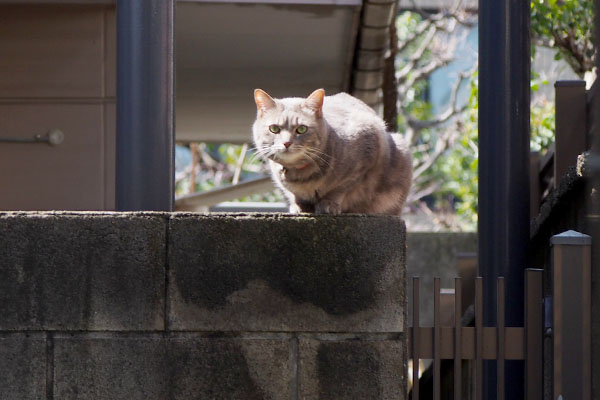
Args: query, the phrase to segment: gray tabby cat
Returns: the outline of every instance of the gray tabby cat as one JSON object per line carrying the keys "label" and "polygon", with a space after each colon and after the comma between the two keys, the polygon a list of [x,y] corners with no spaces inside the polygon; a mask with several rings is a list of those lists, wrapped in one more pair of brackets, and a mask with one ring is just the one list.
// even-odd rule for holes
{"label": "gray tabby cat", "polygon": [[272,99],[264,90],[256,89],[254,95],[257,108],[257,118],[253,125],[253,137],[259,155],[268,158],[273,180],[283,191],[290,203],[290,212],[391,214],[400,215],[411,184],[412,172],[412,161],[407,146],[399,135],[388,133],[382,119],[365,103],[345,93],[325,97],[324,90],[318,89],[307,98],[294,98]]}

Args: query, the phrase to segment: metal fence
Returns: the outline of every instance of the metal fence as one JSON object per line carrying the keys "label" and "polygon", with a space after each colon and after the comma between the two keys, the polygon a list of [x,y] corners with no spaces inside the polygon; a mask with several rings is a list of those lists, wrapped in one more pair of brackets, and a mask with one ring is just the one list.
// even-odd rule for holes
{"label": "metal fence", "polygon": [[[412,400],[425,400],[420,397],[419,360],[432,360],[432,391],[434,400],[445,398],[482,400],[483,360],[495,360],[497,369],[497,399],[505,399],[505,360],[523,360],[525,364],[525,400],[541,400],[544,395],[544,368],[551,370],[552,382],[546,382],[552,389],[552,398],[591,399],[591,269],[590,236],[571,231],[552,237],[553,266],[550,276],[551,299],[544,300],[543,269],[526,269],[524,289],[524,327],[505,327],[505,278],[497,278],[497,325],[492,327],[483,326],[483,281],[480,276],[474,279],[474,317],[471,326],[463,326],[463,278],[455,278],[454,294],[443,311],[441,298],[453,292],[440,288],[440,278],[434,278],[434,318],[433,327],[421,327],[419,321],[420,279],[413,277],[412,326],[409,330],[409,358],[413,361],[412,378]],[[442,360],[452,360],[452,382],[441,383]],[[552,337],[551,359],[544,359],[543,335]],[[470,365],[467,377],[463,376],[463,364],[466,360]],[[545,322],[545,309],[549,312]],[[453,318],[447,318],[448,314],[453,314]]]}

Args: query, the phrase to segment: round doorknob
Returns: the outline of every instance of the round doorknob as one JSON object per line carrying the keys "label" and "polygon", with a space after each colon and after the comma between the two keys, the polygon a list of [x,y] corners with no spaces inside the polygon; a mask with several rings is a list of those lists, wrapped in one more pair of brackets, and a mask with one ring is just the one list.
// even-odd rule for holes
{"label": "round doorknob", "polygon": [[48,132],[47,137],[48,143],[51,145],[57,145],[61,144],[64,140],[64,133],[58,129],[53,129]]}

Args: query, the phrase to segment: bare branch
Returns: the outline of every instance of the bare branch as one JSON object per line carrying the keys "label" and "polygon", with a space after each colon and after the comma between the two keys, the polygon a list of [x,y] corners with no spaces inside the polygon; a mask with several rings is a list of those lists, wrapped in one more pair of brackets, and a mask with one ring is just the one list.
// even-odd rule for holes
{"label": "bare branch", "polygon": [[238,183],[241,173],[244,162],[248,148],[248,143],[244,143],[242,147],[239,159],[237,161],[232,181],[233,186],[234,185]]}
{"label": "bare branch", "polygon": [[410,58],[407,63],[397,74],[397,78],[399,81],[403,81],[409,73],[411,71],[414,69],[418,61],[422,58],[424,53],[428,48],[436,34],[437,30],[436,26],[431,26],[427,32],[425,36],[421,42],[419,47],[413,54]]}
{"label": "bare branch", "polygon": [[441,114],[435,118],[427,120],[419,120],[408,117],[407,122],[413,129],[417,130],[435,127],[444,123],[456,116],[463,113],[467,108],[468,104],[465,104],[459,107],[457,103],[458,97],[458,93],[464,81],[473,75],[477,68],[478,64],[476,64],[473,69],[461,72],[458,77],[452,88],[449,107]]}
{"label": "bare branch", "polygon": [[430,128],[441,125],[456,116],[463,113],[467,108],[466,104],[458,108],[454,107],[449,107],[446,111],[435,118],[427,120],[420,120],[412,119],[408,120],[408,124],[415,129],[418,130]]}
{"label": "bare branch", "polygon": [[397,51],[400,52],[404,51],[407,47],[420,37],[429,29],[434,25],[434,21],[428,19],[423,21],[422,21],[413,34],[407,38],[403,40],[398,44]]}
{"label": "bare branch", "polygon": [[533,45],[548,48],[554,48],[554,41],[548,38],[543,37],[531,37],[531,42]]}
{"label": "bare branch", "polygon": [[206,149],[206,145],[205,143],[201,143],[198,148],[199,153],[202,160],[203,165],[204,164],[210,168],[214,168],[218,167],[219,163],[215,160],[207,153]]}
{"label": "bare branch", "polygon": [[418,191],[409,193],[407,201],[408,203],[412,203],[417,201],[425,197],[434,193],[440,189],[441,185],[439,182],[431,182],[426,186],[419,190]]}
{"label": "bare branch", "polygon": [[[469,105],[459,102],[459,91],[477,68],[457,74],[457,78],[450,88],[450,97],[445,110],[435,117],[425,120],[415,119],[412,101],[404,102],[419,88],[416,84],[429,78],[432,74],[455,60],[454,55],[459,44],[463,42],[468,32],[467,28],[475,27],[476,21],[472,12],[465,11],[463,0],[454,0],[448,9],[433,13],[419,8],[417,0],[409,0],[414,10],[423,18],[411,35],[400,42],[397,48],[405,57],[409,49],[412,53],[408,59],[404,58],[402,66],[397,75],[400,106],[399,110],[406,127],[404,135],[411,145],[414,153],[418,156],[413,169],[413,182],[414,191],[409,194],[408,201],[413,203],[440,190],[445,183],[439,179],[438,174],[432,174],[431,169],[455,144],[462,132],[459,116],[463,114]],[[421,132],[428,128],[433,128],[430,139],[425,140]]]}
{"label": "bare branch", "polygon": [[473,27],[476,25],[476,21],[472,19],[471,21],[459,14],[475,15],[476,11],[467,12],[464,6],[462,0],[457,0],[448,8],[437,13],[430,12],[424,9],[414,0],[410,0],[411,10],[421,16],[423,19],[435,21],[447,18],[455,19],[458,23],[466,27]]}
{"label": "bare branch", "polygon": [[457,130],[452,127],[445,130],[445,132],[439,136],[436,142],[435,147],[432,153],[418,166],[414,170],[413,175],[413,179],[415,179],[422,175],[427,170],[443,155],[445,151],[449,149],[456,139],[457,135]]}
{"label": "bare branch", "polygon": [[424,143],[414,146],[412,146],[412,150],[413,154],[416,153],[424,153],[429,151],[434,147],[430,144],[432,143]]}
{"label": "bare branch", "polygon": [[[408,125],[406,131],[405,130],[404,135],[405,137],[407,142],[411,147],[414,146],[418,138],[418,135],[415,135],[415,130]],[[403,107],[402,109],[401,107],[401,111],[404,111]],[[403,112],[402,113],[403,115],[407,115]]]}
{"label": "bare branch", "polygon": [[424,66],[418,69],[412,71],[413,73],[407,76],[403,77],[399,75],[398,80],[404,83],[399,86],[399,91],[401,95],[405,92],[411,87],[419,80],[428,78],[430,75],[438,69],[450,63],[454,59],[450,57],[443,57],[434,59]]}
{"label": "bare branch", "polygon": [[469,12],[465,10],[462,6],[462,1],[458,1],[456,5],[453,10],[446,14],[446,16],[455,20],[460,25],[468,28],[472,28],[476,26],[477,22],[477,17],[476,19],[477,12],[475,11]]}
{"label": "bare branch", "polygon": [[[415,51],[407,62],[397,74],[400,95],[413,85],[419,80],[428,78],[435,70],[446,65],[454,59],[452,55],[457,47],[457,40],[454,34],[441,39],[439,34],[443,32],[450,34],[455,32],[460,19],[450,17],[448,13],[444,14],[439,14],[431,15],[423,24],[418,27],[416,34],[410,37],[408,41],[412,42],[422,38],[419,44],[419,48]],[[430,51],[432,60],[424,65],[418,66],[426,51]],[[405,49],[407,45],[403,44],[398,48]],[[459,1],[456,7],[461,3]],[[452,11],[456,14],[456,10]]]}
{"label": "bare branch", "polygon": [[199,160],[198,143],[190,143],[189,147],[192,154],[192,158],[191,169],[189,176],[189,183],[188,194],[192,194],[196,192],[196,170],[199,165]]}

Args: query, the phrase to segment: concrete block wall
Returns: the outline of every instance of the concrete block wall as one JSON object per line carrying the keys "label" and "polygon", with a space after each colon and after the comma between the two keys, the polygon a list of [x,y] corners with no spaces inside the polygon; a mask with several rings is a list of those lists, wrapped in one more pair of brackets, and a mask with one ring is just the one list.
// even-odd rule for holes
{"label": "concrete block wall", "polygon": [[397,217],[357,216],[221,215],[142,213],[0,212],[0,399],[293,399],[406,399],[405,231],[403,222]]}

